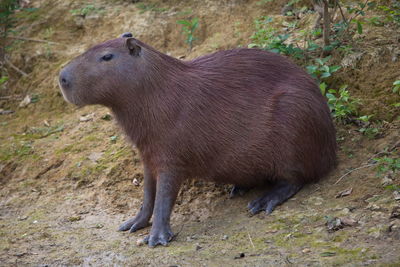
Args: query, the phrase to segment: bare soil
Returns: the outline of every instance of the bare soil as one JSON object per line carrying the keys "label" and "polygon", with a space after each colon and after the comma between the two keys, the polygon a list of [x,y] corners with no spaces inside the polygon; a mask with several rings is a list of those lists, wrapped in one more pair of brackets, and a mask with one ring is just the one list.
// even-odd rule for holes
{"label": "bare soil", "polygon": [[[124,32],[130,31],[138,38],[164,52],[177,57],[193,58],[213,51],[247,45],[254,28],[254,19],[267,14],[283,20],[280,11],[285,1],[274,1],[268,4],[261,1],[148,1],[145,7],[126,1],[93,1],[94,9],[84,17],[73,15],[71,11],[88,6],[84,1],[57,1],[41,0],[30,4],[38,9],[28,12],[20,11],[17,30],[21,36],[55,42],[58,44],[20,41],[14,43],[10,61],[28,73],[27,77],[20,77],[18,73],[11,73],[11,79],[1,96],[12,95],[10,99],[0,101],[0,108],[16,112],[0,117],[0,266],[265,266],[400,266],[400,218],[393,215],[400,206],[392,191],[385,186],[389,178],[394,185],[400,185],[399,173],[388,173],[379,177],[372,159],[386,149],[399,153],[400,128],[399,111],[389,105],[400,100],[391,93],[391,83],[400,76],[400,60],[394,60],[396,39],[392,29],[366,27],[365,40],[359,43],[358,49],[364,54],[355,58],[339,75],[340,79],[348,84],[350,92],[361,100],[360,115],[376,114],[381,133],[376,138],[370,139],[359,132],[359,126],[337,124],[339,146],[339,167],[321,182],[309,185],[270,215],[262,214],[250,217],[246,209],[247,203],[260,194],[262,189],[256,189],[241,197],[229,199],[230,186],[189,179],[183,186],[172,216],[172,227],[177,236],[168,247],[149,248],[137,244],[148,232],[149,228],[131,234],[117,231],[119,224],[135,214],[140,207],[142,195],[143,171],[138,152],[126,140],[106,108],[95,106],[78,109],[64,102],[57,86],[57,75],[61,66],[93,44],[115,37]],[[189,53],[176,20],[198,16],[200,23],[194,49]],[[25,107],[17,106],[27,94],[36,95],[40,100]],[[329,229],[334,217],[351,223]],[[352,189],[349,195],[337,198],[338,193]],[[359,169],[342,176],[355,168]]]}

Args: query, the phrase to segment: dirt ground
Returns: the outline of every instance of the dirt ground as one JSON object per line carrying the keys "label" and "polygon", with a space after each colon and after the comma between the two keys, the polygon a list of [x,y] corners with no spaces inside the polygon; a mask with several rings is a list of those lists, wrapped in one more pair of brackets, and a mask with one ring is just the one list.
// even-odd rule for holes
{"label": "dirt ground", "polygon": [[[135,233],[117,232],[118,225],[139,211],[142,195],[143,171],[138,152],[129,144],[106,108],[95,106],[77,109],[63,100],[57,85],[57,75],[62,65],[92,45],[130,31],[134,36],[175,57],[193,58],[213,51],[247,45],[254,28],[254,19],[267,14],[282,22],[280,12],[286,1],[184,1],[150,1],[134,4],[129,1],[93,1],[90,7],[83,1],[38,0],[31,3],[32,10],[18,12],[18,36],[48,41],[42,42],[15,40],[10,60],[29,75],[22,77],[17,73],[11,73],[8,87],[2,91],[0,96],[12,95],[0,101],[0,108],[14,113],[0,116],[0,266],[290,266],[400,266],[400,203],[387,185],[400,185],[399,173],[387,173],[378,177],[375,162],[370,160],[389,150],[398,157],[400,134],[399,109],[390,108],[389,103],[400,100],[391,94],[391,83],[400,77],[400,61],[392,60],[399,42],[398,33],[389,28],[367,28],[359,49],[364,53],[347,61],[346,68],[337,76],[349,85],[350,92],[361,100],[360,115],[374,114],[379,121],[380,134],[371,139],[362,134],[355,124],[337,124],[338,141],[340,146],[338,168],[321,182],[309,185],[269,215],[263,213],[250,217],[246,209],[247,203],[259,195],[263,189],[255,189],[241,197],[229,199],[230,186],[192,180],[185,182],[179,195],[172,217],[172,227],[177,236],[168,247],[147,248],[138,242],[148,233],[149,227]],[[176,20],[197,17],[200,23],[193,51],[189,53]],[[24,107],[18,106],[26,95],[38,100]],[[75,15],[85,7],[90,11],[84,16]],[[337,196],[346,190],[343,197]]]}

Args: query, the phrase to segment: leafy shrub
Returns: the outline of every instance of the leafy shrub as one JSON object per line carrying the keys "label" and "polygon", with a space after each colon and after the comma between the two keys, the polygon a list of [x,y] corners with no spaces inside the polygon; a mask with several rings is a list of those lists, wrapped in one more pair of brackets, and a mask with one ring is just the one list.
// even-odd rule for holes
{"label": "leafy shrub", "polygon": [[250,38],[253,41],[247,46],[250,48],[256,47],[278,53],[286,55],[291,56],[298,59],[304,58],[303,49],[296,47],[292,44],[287,45],[285,42],[290,36],[289,34],[279,34],[270,24],[273,20],[271,17],[265,16],[258,20],[255,20],[255,24],[256,30]]}
{"label": "leafy shrub", "polygon": [[334,72],[338,71],[341,67],[339,66],[331,66],[327,65],[327,63],[330,59],[331,58],[329,55],[328,57],[322,58],[317,58],[314,60],[315,64],[307,66],[306,69],[309,74],[317,80],[321,82],[325,79],[331,77]]}
{"label": "leafy shrub", "polygon": [[394,155],[390,155],[386,156],[378,158],[374,158],[374,159],[377,163],[376,169],[377,173],[378,176],[382,176],[381,175],[386,173],[391,172],[395,173],[400,172],[400,157],[395,158]]}
{"label": "leafy shrub", "polygon": [[362,134],[366,136],[370,139],[373,139],[377,137],[377,136],[380,132],[379,128],[373,127],[372,122],[371,124],[370,119],[374,116],[372,115],[365,115],[358,118],[359,122],[360,121],[364,124],[359,130]]}
{"label": "leafy shrub", "polygon": [[181,20],[177,21],[177,23],[182,25],[182,30],[183,32],[186,36],[186,43],[189,44],[189,51],[191,51],[193,46],[193,42],[197,39],[194,36],[194,32],[197,28],[199,24],[199,22],[198,18],[194,18],[191,20]]}
{"label": "leafy shrub", "polygon": [[347,85],[343,85],[339,90],[329,89],[326,95],[328,101],[328,105],[331,111],[334,118],[338,121],[344,123],[350,116],[355,114],[357,105],[360,101],[351,97],[349,92],[347,89]]}
{"label": "leafy shrub", "polygon": [[70,10],[70,13],[75,16],[80,16],[85,17],[90,14],[95,13],[101,12],[104,8],[98,8],[94,6],[96,5],[91,4],[87,4],[87,5],[81,8]]}

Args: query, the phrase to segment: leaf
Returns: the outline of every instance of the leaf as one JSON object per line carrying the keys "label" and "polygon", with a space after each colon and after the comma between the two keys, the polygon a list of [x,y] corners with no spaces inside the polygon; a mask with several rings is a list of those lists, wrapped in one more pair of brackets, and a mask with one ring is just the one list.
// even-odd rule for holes
{"label": "leaf", "polygon": [[327,93],[326,96],[328,99],[333,100],[337,98],[332,94],[330,93]]}
{"label": "leaf", "polygon": [[400,85],[400,80],[396,80],[393,84],[394,85]]}
{"label": "leaf", "polygon": [[321,79],[326,78],[331,76],[332,75],[328,72],[324,72],[321,76]]}
{"label": "leaf", "polygon": [[319,255],[322,257],[329,257],[334,256],[337,254],[334,252],[327,251],[322,253]]}
{"label": "leaf", "polygon": [[307,66],[306,68],[309,74],[310,73],[311,75],[311,73],[315,73],[317,71],[318,67],[313,65],[309,65],[311,66]]}
{"label": "leaf", "polygon": [[363,32],[362,26],[360,21],[357,21],[357,30],[358,34],[362,34]]}
{"label": "leaf", "polygon": [[350,189],[347,189],[338,193],[338,194],[334,197],[339,198],[350,195],[352,192],[353,188],[348,188]]}
{"label": "leaf", "polygon": [[327,86],[327,84],[323,82],[322,84],[321,82],[319,86],[322,94],[323,95],[325,95]]}
{"label": "leaf", "polygon": [[189,21],[185,20],[178,20],[177,23],[180,24],[190,27],[191,25],[191,23]]}
{"label": "leaf", "polygon": [[332,73],[337,71],[342,67],[340,66],[330,66],[329,69],[330,72]]}

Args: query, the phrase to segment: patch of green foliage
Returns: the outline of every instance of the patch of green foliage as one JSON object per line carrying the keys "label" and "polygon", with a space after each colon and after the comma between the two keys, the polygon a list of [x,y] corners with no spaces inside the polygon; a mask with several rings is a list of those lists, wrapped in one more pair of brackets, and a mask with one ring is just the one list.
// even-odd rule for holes
{"label": "patch of green foliage", "polygon": [[3,86],[9,79],[9,77],[7,76],[1,76],[0,79],[0,86]]}
{"label": "patch of green foliage", "polygon": [[14,25],[16,21],[14,17],[13,16],[14,12],[19,8],[19,1],[17,0],[2,0],[0,3],[0,24],[2,36],[4,38],[6,38],[11,29]]}
{"label": "patch of green foliage", "polygon": [[186,39],[185,41],[189,46],[189,51],[191,51],[193,46],[193,43],[196,39],[196,37],[194,37],[194,33],[197,28],[198,28],[199,24],[199,20],[198,18],[194,18],[190,20],[178,20],[177,23],[182,25],[182,32],[186,35]]}
{"label": "patch of green foliage", "polygon": [[270,23],[274,20],[271,17],[265,16],[255,21],[256,30],[250,38],[253,42],[248,45],[249,49],[255,47],[290,56],[292,56],[297,59],[304,58],[303,50],[297,47],[292,44],[287,45],[285,42],[290,36],[289,34],[278,34],[276,29],[272,27]]}
{"label": "patch of green foliage", "polygon": [[387,6],[388,5],[382,5],[378,6],[378,9],[382,10],[385,13],[386,17],[386,21],[395,23],[398,26],[400,26],[400,2],[395,0],[396,1],[391,1],[391,5]]}
{"label": "patch of green foliage", "polygon": [[359,102],[359,100],[351,97],[349,92],[347,89],[347,85],[343,85],[337,90],[333,89],[329,89],[326,95],[328,101],[328,105],[331,111],[334,118],[338,121],[342,123],[346,123],[346,121],[350,116],[355,114],[357,109],[356,108]]}
{"label": "patch of green foliage", "polygon": [[393,84],[393,90],[392,88],[393,93],[395,93],[400,94],[400,80],[396,80]]}
{"label": "patch of green foliage", "polygon": [[169,9],[165,8],[158,8],[156,4],[148,3],[150,4],[143,3],[139,3],[135,6],[139,9],[140,9],[140,14],[144,13],[148,11],[161,12],[167,11]]}
{"label": "patch of green foliage", "polygon": [[17,142],[10,144],[12,145],[2,146],[0,148],[0,161],[4,161],[22,159],[27,157],[33,154],[33,142],[31,141],[19,141],[21,142]]}
{"label": "patch of green foliage", "polygon": [[[326,63],[331,59],[331,55],[327,57],[323,58],[318,58],[314,59],[314,63],[315,64],[306,66],[306,69],[308,73],[318,81],[321,83],[321,82],[327,78],[331,77],[333,73],[338,71],[341,67],[336,65],[332,66],[330,66]],[[325,94],[324,91],[323,94]]]}
{"label": "patch of green foliage", "polygon": [[400,157],[393,152],[391,153],[387,153],[389,154],[382,157],[374,158],[376,162],[376,169],[375,167],[378,176],[381,176],[389,172],[391,172],[395,174],[400,172]]}
{"label": "patch of green foliage", "polygon": [[101,7],[99,8],[92,4],[88,4],[84,6],[84,7],[76,9],[70,10],[70,13],[75,16],[80,16],[85,17],[88,15],[95,13],[103,12],[104,10],[105,9]]}
{"label": "patch of green foliage", "polygon": [[358,118],[358,120],[362,122],[364,124],[359,130],[362,134],[366,136],[370,139],[373,139],[377,137],[380,133],[380,132],[379,128],[373,127],[372,122],[371,124],[370,119],[374,116],[372,115],[365,115]]}

